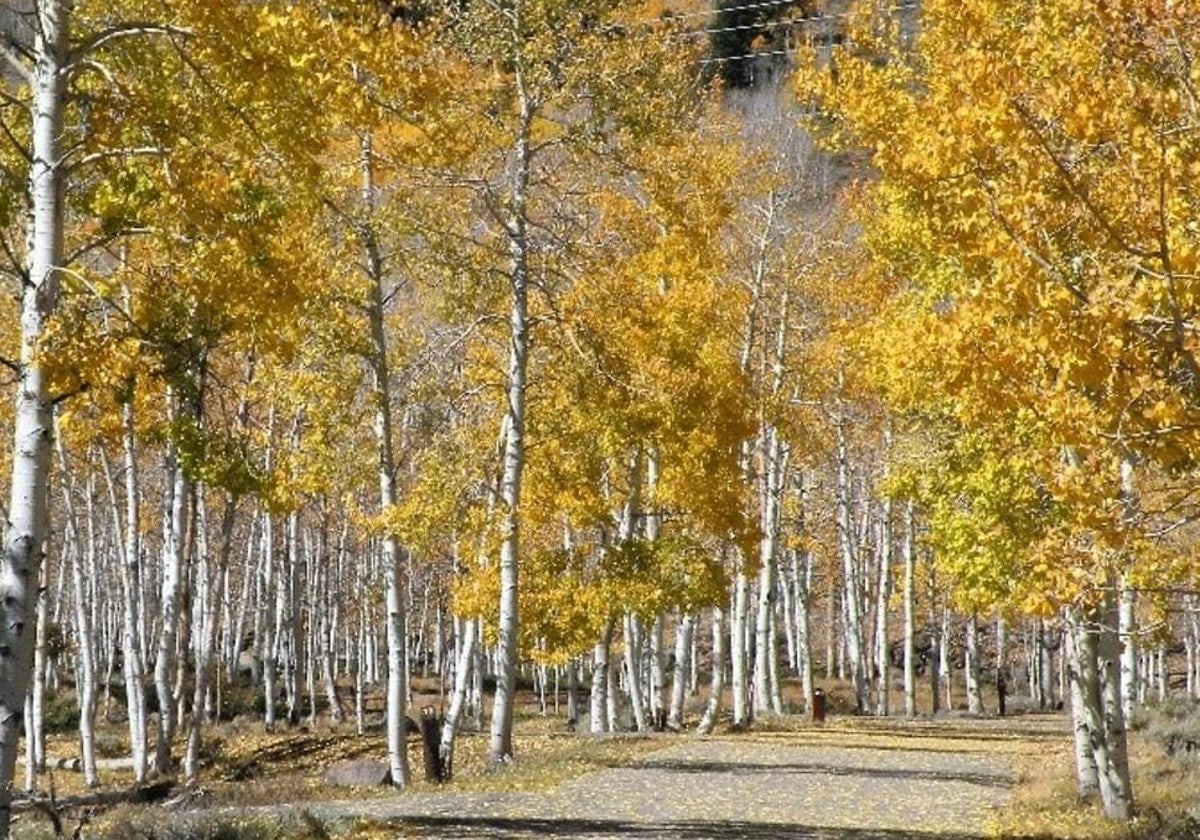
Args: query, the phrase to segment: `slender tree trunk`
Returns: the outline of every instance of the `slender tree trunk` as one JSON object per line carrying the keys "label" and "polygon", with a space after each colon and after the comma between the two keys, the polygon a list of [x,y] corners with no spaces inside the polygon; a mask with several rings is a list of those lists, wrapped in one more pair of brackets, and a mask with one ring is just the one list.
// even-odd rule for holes
{"label": "slender tree trunk", "polygon": [[954,711],[953,687],[954,683],[952,665],[950,657],[951,619],[951,609],[947,603],[942,609],[939,654],[939,670],[942,675],[943,685],[945,692],[945,704],[948,711]]}
{"label": "slender tree trunk", "polygon": [[1126,584],[1121,586],[1119,613],[1119,637],[1121,646],[1120,659],[1121,699],[1124,719],[1131,719],[1138,699],[1139,678],[1136,615],[1137,593],[1133,588]]}
{"label": "slender tree trunk", "polygon": [[[879,530],[880,534],[878,580],[876,598],[876,622],[875,635],[878,676],[876,713],[880,716],[887,716],[889,712],[889,680],[890,658],[889,639],[887,629],[887,607],[891,591],[892,525],[893,504],[891,498],[884,498],[883,515]],[[885,446],[890,450],[890,431]]]}
{"label": "slender tree trunk", "polygon": [[[370,366],[374,407],[374,428],[377,446],[381,513],[389,510],[397,504],[396,469],[393,448],[393,421],[388,347],[384,321],[384,298],[385,266],[375,229],[376,187],[374,177],[374,153],[370,134],[365,134],[361,143],[361,193],[367,219],[360,227],[366,273],[370,283],[367,305],[371,340]],[[406,620],[403,592],[406,570],[402,550],[395,533],[386,533],[383,538],[384,583],[388,670],[387,691],[387,725],[388,753],[392,784],[397,787],[407,787],[410,773],[407,755],[407,716],[406,712],[408,669],[405,634]]]}
{"label": "slender tree trunk", "polygon": [[904,605],[904,683],[905,715],[910,718],[916,716],[916,651],[915,580],[916,548],[915,515],[913,501],[908,501],[905,508],[904,541],[903,545],[904,567],[903,599]]}
{"label": "slender tree trunk", "polygon": [[1088,711],[1085,705],[1084,687],[1089,675],[1081,669],[1079,628],[1073,627],[1066,640],[1065,651],[1070,679],[1070,696],[1076,764],[1077,791],[1080,798],[1088,798],[1098,794],[1100,785],[1096,758],[1091,742]]}
{"label": "slender tree trunk", "polygon": [[65,172],[62,149],[68,54],[68,30],[73,4],[65,0],[44,0],[34,6],[33,68],[29,83],[33,99],[27,193],[29,203],[26,232],[26,271],[21,296],[20,372],[16,390],[11,487],[4,555],[0,563],[0,598],[4,605],[4,621],[0,623],[0,838],[8,838],[14,775],[19,736],[32,664],[38,575],[44,558],[48,523],[47,496],[52,428],[51,406],[40,354],[45,322],[57,307],[63,263],[63,204]]}
{"label": "slender tree trunk", "polygon": [[706,706],[697,728],[697,734],[706,735],[711,733],[720,714],[724,689],[725,632],[723,625],[723,616],[720,608],[714,607],[712,613],[712,647],[710,692]]}
{"label": "slender tree trunk", "polygon": [[[166,476],[163,527],[162,571],[160,597],[160,628],[154,678],[159,710],[155,759],[155,770],[161,774],[170,773],[172,768],[171,748],[176,726],[175,709],[171,676],[175,657],[179,625],[180,587],[184,548],[185,515],[188,508],[189,483],[183,469],[174,443],[168,443],[165,472]],[[172,404],[171,413],[176,413],[173,395],[167,395]]]}
{"label": "slender tree trunk", "polygon": [[264,727],[267,732],[273,732],[276,725],[276,715],[279,633],[278,600],[276,591],[277,577],[274,537],[275,533],[275,517],[265,509],[262,514],[263,520],[262,547],[262,610],[261,639],[264,700]]}
{"label": "slender tree trunk", "polygon": [[867,683],[863,639],[862,605],[859,596],[859,579],[854,532],[851,516],[851,483],[849,457],[844,418],[839,416],[836,426],[837,452],[837,516],[839,544],[843,570],[843,611],[846,622],[846,650],[849,660],[850,674],[857,711],[864,712],[867,708]]}
{"label": "slender tree trunk", "polygon": [[[56,433],[56,443],[62,488],[62,497],[66,515],[65,542],[71,570],[72,603],[75,622],[79,711],[79,736],[85,785],[95,787],[99,784],[95,754],[95,730],[96,682],[94,626],[88,606],[89,601],[82,561],[83,548],[79,522],[73,496],[75,488],[69,472],[61,436]],[[88,551],[95,555],[95,533],[89,533]],[[89,512],[93,506],[90,499],[92,490],[89,479],[88,494]]]}
{"label": "slender tree trunk", "polygon": [[649,653],[650,661],[649,676],[650,680],[649,689],[652,714],[656,721],[662,710],[667,709],[669,705],[663,700],[666,689],[664,662],[665,657],[664,646],[664,617],[660,614],[655,619],[650,629],[649,640]]}
{"label": "slender tree trunk", "polygon": [[778,696],[771,683],[771,673],[778,673],[777,660],[778,654],[772,642],[772,627],[775,617],[777,549],[780,534],[782,493],[787,471],[787,454],[777,430],[765,423],[762,432],[765,438],[763,444],[764,475],[762,480],[760,553],[759,560],[758,605],[755,638],[754,690],[756,711],[761,715],[771,710],[776,714],[782,714],[782,708],[775,702]]}
{"label": "slender tree trunk", "polygon": [[981,690],[981,669],[978,634],[978,619],[976,614],[972,613],[967,622],[965,631],[966,643],[965,679],[969,714],[979,715],[983,713]]}
{"label": "slender tree trunk", "polygon": [[[199,782],[201,735],[206,716],[206,700],[210,677],[216,665],[214,654],[216,644],[225,575],[233,545],[234,527],[236,521],[237,497],[230,494],[226,501],[220,527],[220,534],[215,568],[209,569],[208,551],[201,552],[198,560],[197,583],[204,594],[199,600],[200,637],[194,672],[194,682],[191,711],[184,757],[184,783],[191,788]],[[203,511],[200,515],[200,527],[207,527],[207,517]],[[203,508],[206,502],[202,493],[197,503]]]}
{"label": "slender tree trunk", "polygon": [[735,578],[734,584],[729,646],[731,665],[731,683],[733,726],[744,726],[750,722],[750,710],[748,686],[748,653],[747,649],[749,598],[749,581],[743,569],[745,561],[738,553],[739,570]]}
{"label": "slender tree trunk", "polygon": [[628,694],[636,730],[643,733],[649,729],[643,698],[643,686],[641,676],[642,643],[640,621],[630,613],[626,612],[624,618],[625,650],[625,662],[628,684]]}
{"label": "slender tree trunk", "polygon": [[[509,194],[509,212],[506,222],[509,245],[509,278],[511,297],[506,425],[501,485],[502,521],[499,570],[500,596],[497,638],[497,688],[493,704],[488,759],[493,764],[508,761],[513,755],[512,737],[515,684],[518,654],[518,571],[520,551],[521,491],[525,461],[526,385],[530,337],[528,298],[530,246],[527,229],[527,204],[533,150],[531,136],[536,109],[526,86],[524,70],[519,57],[513,69],[516,82],[518,117]],[[522,25],[519,3],[513,13],[513,32],[518,33]]]}
{"label": "slender tree trunk", "polygon": [[674,666],[672,672],[671,697],[668,715],[668,725],[675,729],[682,729],[684,707],[687,685],[687,679],[692,638],[694,630],[694,618],[689,614],[682,614],[677,625],[674,650]]}
{"label": "slender tree trunk", "polygon": [[440,739],[439,753],[445,780],[452,779],[453,767],[454,742],[464,709],[469,688],[469,678],[476,645],[476,632],[478,624],[475,620],[462,621],[463,635],[455,665],[454,682],[449,709],[446,714]]}
{"label": "slender tree trunk", "polygon": [[1106,816],[1126,821],[1133,816],[1133,793],[1129,786],[1128,765],[1124,760],[1124,726],[1121,718],[1120,667],[1117,660],[1121,650],[1115,627],[1104,629],[1105,611],[1098,611],[1086,616],[1073,616],[1072,622],[1079,665],[1080,706],[1087,729],[1087,738],[1097,770],[1100,798]]}
{"label": "slender tree trunk", "polygon": [[616,689],[609,684],[609,667],[610,649],[614,623],[610,620],[602,638],[596,643],[593,654],[590,706],[590,730],[594,735],[612,731],[615,723],[609,713],[609,695]]}
{"label": "slender tree trunk", "polygon": [[1128,759],[1126,722],[1123,710],[1124,693],[1122,684],[1121,643],[1119,632],[1119,614],[1118,595],[1110,589],[1105,592],[1104,614],[1100,626],[1097,647],[1097,656],[1100,673],[1104,719],[1104,728],[1108,749],[1109,760],[1106,765],[1098,765],[1109,774],[1112,799],[1104,803],[1106,816],[1122,820],[1131,819],[1134,813],[1134,803]]}
{"label": "slender tree trunk", "polygon": [[814,677],[811,644],[811,626],[809,610],[811,600],[813,565],[813,559],[810,552],[792,550],[793,587],[795,592],[795,620],[797,643],[797,661],[805,712],[810,712],[814,687]]}

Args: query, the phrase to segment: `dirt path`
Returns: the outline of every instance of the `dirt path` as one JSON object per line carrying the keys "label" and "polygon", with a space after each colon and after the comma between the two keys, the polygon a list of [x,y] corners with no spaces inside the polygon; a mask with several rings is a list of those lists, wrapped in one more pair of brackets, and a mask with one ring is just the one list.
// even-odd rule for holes
{"label": "dirt path", "polygon": [[304,809],[319,819],[362,819],[387,822],[399,837],[539,838],[760,838],[800,840],[896,840],[939,837],[963,840],[985,836],[990,812],[1007,800],[1014,756],[1036,750],[1038,743],[1063,740],[1061,721],[1046,719],[1013,724],[998,721],[962,722],[757,734],[682,741],[652,754],[636,766],[606,769],[568,782],[551,793],[432,793],[369,801],[314,803]]}

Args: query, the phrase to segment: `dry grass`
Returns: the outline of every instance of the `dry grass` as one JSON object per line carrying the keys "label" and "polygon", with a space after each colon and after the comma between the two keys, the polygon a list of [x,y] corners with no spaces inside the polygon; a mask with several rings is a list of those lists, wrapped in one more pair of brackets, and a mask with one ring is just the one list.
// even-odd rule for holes
{"label": "dry grass", "polygon": [[1073,751],[1068,741],[1018,761],[1018,777],[1011,806],[998,816],[994,831],[999,838],[1050,838],[1056,840],[1129,840],[1133,838],[1160,840],[1170,837],[1195,838],[1197,833],[1171,833],[1177,830],[1188,832],[1192,830],[1182,826],[1189,811],[1195,812],[1200,806],[1200,765],[1170,759],[1159,746],[1134,733],[1130,743],[1134,791],[1140,816],[1131,826],[1104,819],[1094,801],[1081,801],[1076,792]]}

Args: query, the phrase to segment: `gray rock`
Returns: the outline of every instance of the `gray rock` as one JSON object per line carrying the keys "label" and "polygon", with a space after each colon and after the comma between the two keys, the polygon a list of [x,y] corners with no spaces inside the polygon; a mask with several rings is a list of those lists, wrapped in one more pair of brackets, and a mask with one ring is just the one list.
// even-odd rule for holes
{"label": "gray rock", "polygon": [[384,762],[365,760],[348,760],[335,763],[325,771],[324,780],[331,785],[354,787],[375,787],[389,784],[391,780],[390,773],[390,767]]}

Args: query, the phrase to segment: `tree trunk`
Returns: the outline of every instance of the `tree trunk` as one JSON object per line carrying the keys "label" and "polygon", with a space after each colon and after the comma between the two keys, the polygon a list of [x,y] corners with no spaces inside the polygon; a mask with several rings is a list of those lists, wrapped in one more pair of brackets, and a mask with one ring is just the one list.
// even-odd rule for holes
{"label": "tree trunk", "polygon": [[[499,570],[500,594],[497,634],[497,687],[493,704],[488,757],[490,764],[506,762],[514,755],[512,738],[515,684],[518,654],[518,589],[521,513],[520,509],[522,478],[525,464],[526,384],[530,338],[530,326],[528,314],[529,248],[526,213],[532,156],[531,133],[536,110],[525,85],[524,69],[519,56],[514,67],[519,115],[514,147],[508,215],[506,225],[509,242],[509,278],[511,297],[505,438],[501,484],[502,520]],[[519,32],[521,24],[519,3],[513,14],[513,32]]]}
{"label": "tree trunk", "polygon": [[454,682],[449,709],[446,713],[440,738],[439,755],[445,780],[452,779],[453,767],[454,743],[465,705],[469,688],[469,678],[476,645],[477,621],[469,619],[462,622],[463,634],[455,664]]}
{"label": "tree trunk", "polygon": [[672,672],[671,697],[668,715],[668,723],[672,728],[681,729],[683,725],[683,715],[687,683],[687,677],[692,637],[694,630],[694,620],[690,614],[682,614],[680,618],[676,630],[674,653],[675,662]]}
{"label": "tree trunk", "polygon": [[814,679],[811,643],[811,626],[809,610],[811,599],[813,560],[811,552],[806,551],[792,550],[792,564],[797,654],[797,664],[800,680],[803,705],[806,712],[810,711],[814,687]]}
{"label": "tree trunk", "polygon": [[[397,504],[396,470],[393,446],[393,422],[390,373],[384,318],[384,298],[385,266],[374,227],[376,192],[372,139],[369,133],[362,137],[360,161],[362,202],[368,219],[360,228],[366,273],[370,283],[367,306],[371,340],[370,368],[374,413],[374,429],[378,456],[379,512],[387,512]],[[407,719],[406,710],[408,673],[405,631],[406,622],[403,592],[406,569],[400,544],[395,533],[384,533],[382,543],[384,571],[385,615],[388,669],[387,688],[387,742],[392,784],[397,787],[407,787],[410,773],[407,755]]]}
{"label": "tree trunk", "polygon": [[725,634],[722,611],[719,607],[714,607],[712,613],[712,646],[710,691],[707,703],[697,728],[697,734],[706,735],[711,733],[720,714],[724,684]]}
{"label": "tree trunk", "polygon": [[[180,463],[177,448],[173,442],[169,442],[166,455],[164,501],[162,563],[160,598],[160,628],[154,678],[159,710],[155,759],[155,770],[162,775],[172,771],[171,749],[176,727],[174,698],[171,677],[175,658],[179,625],[180,587],[184,549],[185,518],[190,490],[189,482]],[[171,416],[176,414],[174,395],[168,394]]]}
{"label": "tree trunk", "polygon": [[0,598],[4,605],[4,621],[0,623],[0,838],[8,837],[17,748],[32,663],[37,588],[48,529],[47,490],[50,470],[51,408],[41,357],[45,322],[57,307],[63,263],[63,204],[65,172],[62,149],[68,54],[68,28],[73,4],[65,0],[45,0],[36,4],[31,89],[33,100],[27,192],[28,201],[26,269],[21,297],[20,375],[16,390],[11,488],[4,556],[0,562]]}
{"label": "tree trunk", "polygon": [[850,674],[857,711],[862,712],[867,710],[867,685],[863,639],[862,606],[859,595],[859,579],[854,532],[851,516],[851,483],[849,457],[844,418],[839,416],[836,426],[837,454],[837,524],[843,575],[843,612],[845,619],[846,652],[849,659]]}
{"label": "tree trunk", "polygon": [[978,619],[976,614],[972,613],[967,622],[965,631],[966,645],[965,677],[968,706],[968,713],[980,716],[983,712],[981,690],[981,669],[978,634]]}
{"label": "tree trunk", "polygon": [[[222,520],[215,568],[209,569],[208,550],[199,553],[197,572],[197,584],[202,594],[198,599],[200,610],[200,636],[194,671],[194,682],[191,711],[184,756],[184,783],[193,788],[198,782],[202,728],[206,717],[206,698],[211,674],[215,666],[215,651],[225,575],[233,545],[234,526],[236,521],[237,496],[231,495],[226,500],[226,505]],[[201,507],[199,528],[207,528],[204,494],[200,494],[198,503]]]}
{"label": "tree trunk", "polygon": [[765,423],[762,431],[764,468],[761,497],[761,529],[759,563],[758,604],[755,639],[754,692],[756,712],[764,715],[769,708],[776,714],[782,714],[782,709],[776,701],[779,695],[771,684],[771,674],[778,674],[777,652],[772,642],[772,628],[775,618],[777,548],[780,534],[782,493],[787,471],[787,455],[777,430]]}
{"label": "tree trunk", "polygon": [[[878,670],[877,697],[876,715],[885,716],[889,715],[889,639],[887,629],[887,608],[891,590],[892,528],[893,505],[891,498],[885,498],[880,533],[878,579],[876,597],[876,625],[875,630],[876,652],[875,656]],[[890,448],[890,432],[886,439],[885,447]]]}
{"label": "tree trunk", "polygon": [[1139,683],[1136,614],[1137,592],[1127,584],[1123,584],[1120,591],[1119,622],[1119,637],[1121,648],[1119,660],[1122,691],[1121,700],[1124,719],[1128,720],[1132,718],[1134,708],[1137,704]]}
{"label": "tree trunk", "polygon": [[[78,516],[74,504],[74,483],[69,473],[61,436],[55,433],[62,488],[62,496],[66,518],[64,538],[71,569],[72,603],[75,622],[79,711],[79,731],[82,765],[85,783],[89,788],[99,785],[95,755],[95,732],[96,680],[94,627],[88,606],[89,598],[86,586],[82,560],[83,547]],[[94,556],[96,539],[94,529],[89,527],[88,551]],[[89,497],[89,512],[94,508]],[[89,479],[88,495],[92,493]]]}
{"label": "tree trunk", "polygon": [[1072,630],[1076,638],[1076,653],[1078,657],[1078,673],[1077,680],[1088,742],[1096,767],[1102,808],[1106,816],[1127,821],[1132,816],[1133,801],[1125,755],[1125,733],[1121,710],[1119,674],[1119,641],[1115,624],[1105,628],[1105,620],[1116,618],[1115,610],[1104,609],[1081,615],[1071,615]]}
{"label": "tree trunk", "polygon": [[628,691],[635,729],[641,733],[649,729],[643,698],[643,686],[641,676],[642,643],[640,621],[630,613],[626,612],[624,618],[625,652],[625,662],[628,684]]}
{"label": "tree trunk", "polygon": [[1081,670],[1080,639],[1078,628],[1073,628],[1066,638],[1065,651],[1070,679],[1070,695],[1077,777],[1077,790],[1079,797],[1085,799],[1099,794],[1099,779],[1095,753],[1092,748],[1090,737],[1089,716],[1084,699],[1084,685],[1089,676]]}
{"label": "tree trunk", "polygon": [[277,576],[274,542],[274,516],[265,509],[262,514],[263,520],[262,547],[262,608],[261,635],[262,667],[264,698],[264,727],[267,732],[273,732],[276,725],[276,713],[278,662],[278,619]]}
{"label": "tree trunk", "polygon": [[734,585],[729,645],[731,665],[731,686],[733,721],[733,726],[744,726],[749,723],[750,717],[748,690],[748,653],[747,648],[749,597],[749,581],[743,570],[745,561],[738,553],[739,570],[735,578]]}
{"label": "tree trunk", "polygon": [[908,501],[905,508],[905,527],[903,548],[904,566],[903,600],[904,604],[904,683],[905,715],[910,718],[916,716],[916,673],[915,576],[916,554],[915,514],[913,501]]}
{"label": "tree trunk", "polygon": [[590,730],[594,735],[612,731],[615,723],[609,713],[609,694],[616,688],[609,685],[609,667],[610,649],[614,623],[610,620],[604,635],[595,645],[593,656],[590,704]]}

